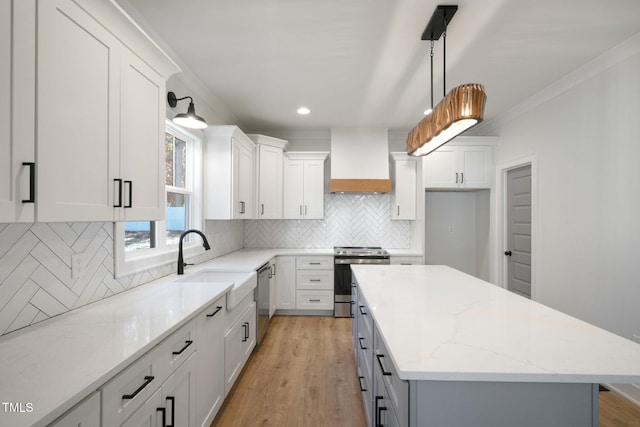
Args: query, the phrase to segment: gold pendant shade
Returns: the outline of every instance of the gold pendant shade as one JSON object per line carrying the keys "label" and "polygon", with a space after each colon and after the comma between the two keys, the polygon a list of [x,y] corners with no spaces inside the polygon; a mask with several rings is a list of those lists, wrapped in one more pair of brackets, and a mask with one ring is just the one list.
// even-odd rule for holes
{"label": "gold pendant shade", "polygon": [[461,85],[451,90],[441,102],[410,131],[407,140],[407,153],[413,156],[421,156],[426,155],[460,134],[479,123],[483,120],[486,95],[483,85],[473,83]]}

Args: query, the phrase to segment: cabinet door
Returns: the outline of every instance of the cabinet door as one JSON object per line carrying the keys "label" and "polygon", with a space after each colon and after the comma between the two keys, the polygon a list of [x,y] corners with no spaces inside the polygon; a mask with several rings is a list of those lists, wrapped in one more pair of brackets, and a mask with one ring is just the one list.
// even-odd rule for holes
{"label": "cabinet door", "polygon": [[403,160],[395,160],[395,181],[393,197],[393,203],[391,207],[391,220],[416,220],[416,177],[417,179],[416,162],[413,160]]}
{"label": "cabinet door", "polygon": [[118,187],[113,180],[117,178],[119,155],[118,150],[119,84],[121,44],[105,29],[71,0],[38,1],[38,38],[37,81],[38,91],[37,114],[37,159],[38,163],[36,216],[38,221],[108,221],[114,219],[114,190]]}
{"label": "cabinet door", "polygon": [[224,363],[225,371],[224,375],[225,381],[225,397],[227,396],[240,373],[244,363],[242,339],[243,340],[246,335],[246,330],[244,325],[240,319],[227,331],[224,337]]}
{"label": "cabinet door", "polygon": [[163,220],[165,215],[164,168],[164,104],[162,100],[165,95],[165,82],[158,74],[127,49],[123,55],[121,81],[120,177],[124,180],[123,187],[124,208],[122,211],[124,220]]}
{"label": "cabinet door", "polygon": [[296,309],[296,265],[294,256],[279,256],[276,260],[276,309]]}
{"label": "cabinet door", "polygon": [[238,162],[238,190],[239,214],[240,214],[239,218],[246,219],[254,218],[255,209],[254,200],[254,190],[253,192],[255,178],[254,171],[254,152],[246,147],[240,145],[238,153],[239,157]]}
{"label": "cabinet door", "polygon": [[425,187],[430,188],[453,188],[457,187],[456,175],[458,166],[457,163],[457,154],[456,147],[449,147],[445,146],[440,148],[433,152],[425,156],[424,166],[425,180]]}
{"label": "cabinet door", "polygon": [[255,301],[246,311],[241,320],[243,327],[243,336],[241,340],[242,346],[242,352],[244,360],[243,365],[248,359],[256,344],[257,320],[256,314],[257,307]]}
{"label": "cabinet door", "polygon": [[196,366],[197,366],[196,405],[196,426],[208,427],[212,422],[221,405],[224,398],[224,343],[222,318],[225,304],[224,297],[215,302],[199,315],[197,322],[197,335],[198,342]]}
{"label": "cabinet door", "polygon": [[281,219],[283,215],[283,150],[279,148],[260,144],[259,147],[259,175],[258,182],[259,192],[258,201],[257,218],[262,219]]}
{"label": "cabinet door", "polygon": [[[166,409],[162,400],[161,390],[157,390],[148,400],[123,423],[122,422],[121,427],[157,427],[158,425],[167,426]],[[161,425],[160,421],[163,421]]]}
{"label": "cabinet door", "polygon": [[276,279],[275,274],[277,273],[277,269],[275,259],[270,262],[271,266],[271,274],[269,280],[269,287],[270,292],[269,294],[270,298],[269,306],[270,304],[269,314],[270,319],[275,313],[277,307],[276,292]]}
{"label": "cabinet door", "polygon": [[91,427],[100,425],[100,392],[96,392],[52,423],[49,427]]}
{"label": "cabinet door", "polygon": [[460,147],[459,168],[461,172],[460,186],[466,188],[491,188],[492,159],[491,152],[491,147],[480,146],[478,147]]}
{"label": "cabinet door", "polygon": [[304,205],[303,214],[305,219],[324,219],[324,160],[304,160]]}
{"label": "cabinet door", "polygon": [[167,425],[176,426],[195,426],[195,403],[196,399],[195,394],[195,362],[198,355],[197,352],[191,356],[179,367],[175,371],[162,386],[162,404],[166,409],[166,415]]}
{"label": "cabinet door", "polygon": [[284,219],[299,219],[303,218],[304,199],[304,162],[300,160],[285,159],[284,164],[283,207],[283,213]]}
{"label": "cabinet door", "polygon": [[0,103],[0,150],[3,154],[0,158],[0,222],[34,222],[34,203],[21,203],[30,197],[30,167],[23,165],[23,162],[35,162],[35,47],[36,21],[35,2],[0,0],[0,91],[5,95]]}

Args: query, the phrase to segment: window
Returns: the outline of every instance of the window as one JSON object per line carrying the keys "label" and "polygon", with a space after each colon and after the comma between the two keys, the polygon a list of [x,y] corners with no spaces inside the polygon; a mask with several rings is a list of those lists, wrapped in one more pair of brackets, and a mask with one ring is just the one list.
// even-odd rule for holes
{"label": "window", "polygon": [[[166,263],[175,257],[180,234],[190,228],[200,228],[201,222],[199,210],[201,171],[200,163],[201,157],[201,138],[186,132],[167,120],[165,138],[165,180],[166,208],[164,221],[134,221],[115,224],[114,231],[116,238],[116,276],[120,276]],[[184,247],[188,250],[191,236],[187,236],[183,242]]]}

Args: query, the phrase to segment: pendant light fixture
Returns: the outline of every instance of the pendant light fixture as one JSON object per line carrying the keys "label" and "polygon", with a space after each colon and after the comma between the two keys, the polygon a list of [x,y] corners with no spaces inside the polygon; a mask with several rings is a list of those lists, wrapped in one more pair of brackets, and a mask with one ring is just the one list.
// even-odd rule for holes
{"label": "pendant light fixture", "polygon": [[190,101],[187,113],[178,114],[174,117],[173,122],[184,127],[196,129],[203,129],[208,126],[205,120],[201,117],[195,114],[195,108],[192,97],[188,96],[180,98],[176,97],[175,93],[170,91],[167,95],[168,104],[173,108],[177,106],[177,102],[188,98]]}
{"label": "pendant light fixture", "polygon": [[413,156],[422,156],[428,154],[449,141],[482,121],[483,119],[486,96],[483,85],[474,83],[460,85],[450,91],[437,106],[433,107],[433,43],[443,35],[443,93],[446,93],[446,29],[457,10],[457,5],[439,5],[434,12],[422,35],[421,40],[431,40],[431,103],[432,111],[423,118],[410,132],[407,139],[407,153]]}

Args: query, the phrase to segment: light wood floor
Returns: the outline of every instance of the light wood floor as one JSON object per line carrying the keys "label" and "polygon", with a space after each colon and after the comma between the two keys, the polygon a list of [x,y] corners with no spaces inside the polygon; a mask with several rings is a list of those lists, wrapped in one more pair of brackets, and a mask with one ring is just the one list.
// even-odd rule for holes
{"label": "light wood floor", "polygon": [[[305,316],[273,316],[269,330],[260,348],[253,354],[211,427],[242,426],[339,426],[360,427],[366,425],[351,343],[351,324],[348,318]],[[640,408],[613,392],[600,392],[600,427],[640,427]]]}

